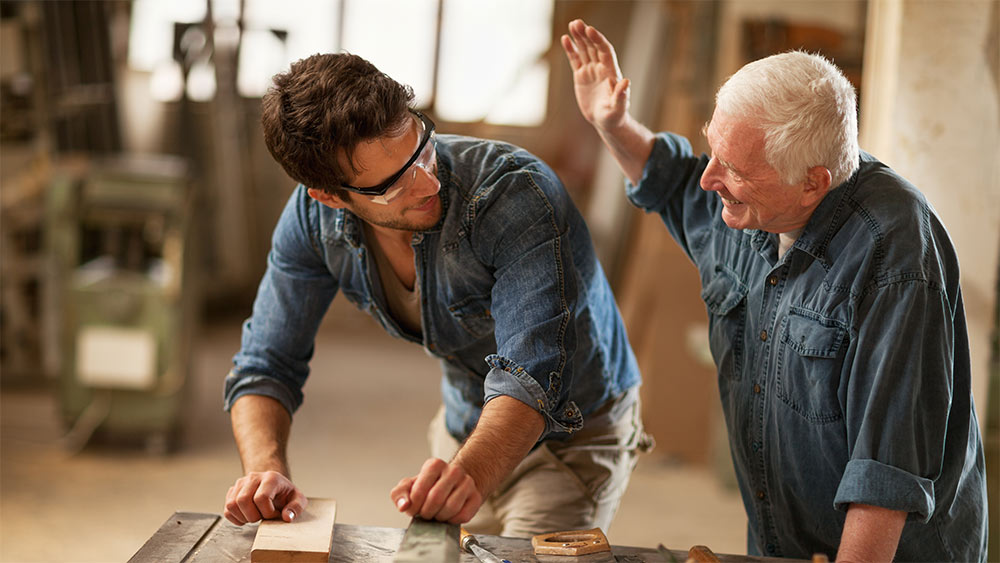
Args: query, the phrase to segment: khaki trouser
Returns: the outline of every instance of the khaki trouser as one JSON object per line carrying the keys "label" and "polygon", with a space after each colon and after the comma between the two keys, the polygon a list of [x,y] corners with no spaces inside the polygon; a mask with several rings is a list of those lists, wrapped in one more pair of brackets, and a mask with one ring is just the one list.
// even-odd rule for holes
{"label": "khaki trouser", "polygon": [[[527,456],[486,500],[477,514],[465,527],[469,532],[517,537],[529,537],[536,534],[562,530],[575,530],[599,527],[606,532],[616,512],[636,463],[638,452],[652,449],[652,439],[644,432],[641,420],[638,388],[633,388],[618,398],[610,401],[585,419],[584,428],[565,441],[543,441]],[[461,445],[445,429],[443,406],[429,425],[428,436],[433,457],[451,460]]]}

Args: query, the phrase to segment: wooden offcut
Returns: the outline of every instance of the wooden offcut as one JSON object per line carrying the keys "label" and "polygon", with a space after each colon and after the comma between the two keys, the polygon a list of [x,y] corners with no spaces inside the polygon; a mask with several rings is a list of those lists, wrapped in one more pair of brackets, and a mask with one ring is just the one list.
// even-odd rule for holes
{"label": "wooden offcut", "polygon": [[292,522],[285,522],[281,520],[265,520],[260,523],[251,550],[251,563],[325,563],[329,560],[336,510],[336,502],[332,499],[310,498],[308,504],[303,513],[296,516]]}
{"label": "wooden offcut", "polygon": [[531,542],[535,554],[544,555],[564,555],[577,556],[600,552],[611,551],[607,538],[599,527],[587,530],[560,531],[532,536]]}

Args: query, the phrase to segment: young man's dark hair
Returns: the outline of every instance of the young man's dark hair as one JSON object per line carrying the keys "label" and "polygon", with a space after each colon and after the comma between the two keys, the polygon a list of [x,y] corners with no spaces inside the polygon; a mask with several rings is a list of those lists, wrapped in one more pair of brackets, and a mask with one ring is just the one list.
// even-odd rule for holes
{"label": "young man's dark hair", "polygon": [[343,150],[352,165],[352,174],[360,172],[353,163],[353,151],[358,144],[395,132],[407,124],[408,110],[414,99],[413,89],[398,83],[360,56],[345,54],[319,54],[293,63],[288,71],[275,76],[271,87],[262,99],[262,122],[265,142],[271,154],[291,178],[305,185],[335,194],[347,178],[337,158],[338,151]]}
{"label": "young man's dark hair", "polygon": [[[225,398],[245,473],[227,493],[225,515],[235,525],[278,516],[289,522],[305,507],[306,497],[290,480],[285,448],[293,414],[301,404],[317,329],[338,292],[375,319],[390,334],[421,346],[442,365],[442,407],[430,427],[431,456],[414,476],[404,477],[388,494],[398,510],[412,516],[466,524],[473,531],[523,537],[558,529],[609,528],[640,451],[651,445],[642,430],[638,391],[640,377],[613,294],[596,257],[586,224],[554,171],[532,154],[504,142],[436,133],[433,119],[412,108],[413,93],[356,55],[338,54],[310,56],[279,76],[263,103],[264,134],[271,154],[299,184],[276,225],[266,270],[231,373],[226,379]],[[493,512],[499,527],[482,527]],[[364,377],[347,371],[321,376]]]}

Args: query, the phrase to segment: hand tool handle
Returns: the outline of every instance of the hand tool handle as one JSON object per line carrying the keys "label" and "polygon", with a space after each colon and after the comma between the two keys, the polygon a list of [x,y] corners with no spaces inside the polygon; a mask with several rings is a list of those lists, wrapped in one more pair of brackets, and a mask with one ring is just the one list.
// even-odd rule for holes
{"label": "hand tool handle", "polygon": [[689,549],[688,556],[688,562],[692,561],[700,563],[719,563],[720,561],[716,555],[707,546],[701,545],[694,545]]}
{"label": "hand tool handle", "polygon": [[462,527],[460,530],[460,546],[462,550],[473,554],[481,561],[485,563],[511,563],[505,559],[501,559],[481,546],[475,536],[471,534]]}
{"label": "hand tool handle", "polygon": [[470,546],[474,543],[478,543],[475,538],[475,536],[471,535],[463,526],[460,530],[460,546],[463,551],[471,552]]}

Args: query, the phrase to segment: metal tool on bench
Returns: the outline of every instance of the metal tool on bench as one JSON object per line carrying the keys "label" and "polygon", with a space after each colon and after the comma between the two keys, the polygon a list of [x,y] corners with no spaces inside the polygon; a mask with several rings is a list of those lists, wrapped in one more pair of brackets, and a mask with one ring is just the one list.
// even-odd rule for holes
{"label": "metal tool on bench", "polygon": [[554,563],[566,561],[566,556],[573,556],[572,563],[617,563],[605,534],[599,527],[587,530],[578,530],[555,532],[533,536],[531,542],[535,555],[540,563]]}
{"label": "metal tool on bench", "polygon": [[457,563],[459,559],[459,525],[425,520],[418,517],[414,517],[407,529],[393,559],[393,563]]}
{"label": "metal tool on bench", "polygon": [[462,528],[460,534],[460,547],[465,551],[473,554],[483,563],[511,563],[509,560],[500,558],[481,546],[476,537]]}

